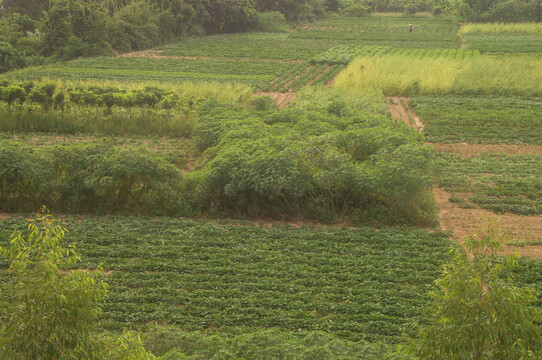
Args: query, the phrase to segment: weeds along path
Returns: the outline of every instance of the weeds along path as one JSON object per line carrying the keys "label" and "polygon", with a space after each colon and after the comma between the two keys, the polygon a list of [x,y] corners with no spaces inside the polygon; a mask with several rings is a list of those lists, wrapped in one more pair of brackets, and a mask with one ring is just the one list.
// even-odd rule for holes
{"label": "weeds along path", "polygon": [[256,91],[255,96],[268,96],[273,99],[278,107],[282,109],[286,107],[294,101],[296,93],[294,92],[257,92]]}
{"label": "weeds along path", "polygon": [[463,36],[461,32],[462,27],[463,29],[464,23],[460,22],[462,23],[459,23],[458,36],[461,38],[462,42],[460,46],[460,49],[464,49],[466,46],[466,41]]}
{"label": "weeds along path", "polygon": [[[462,204],[450,201],[451,195],[442,188],[434,186],[433,191],[434,197],[440,208],[439,216],[441,229],[453,233],[456,240],[461,242],[465,237],[471,236],[480,230],[480,226],[487,223],[493,218],[497,218],[501,228],[508,237],[504,252],[508,254],[518,252],[523,256],[542,259],[542,216],[527,216],[512,214],[496,214],[470,203],[468,208]],[[431,144],[438,152],[451,153],[464,157],[475,156],[481,154],[503,154],[512,155],[516,154],[535,155],[542,155],[542,145],[489,145],[460,143],[458,144]],[[394,118],[403,122],[422,132],[424,128],[423,122],[408,105],[408,97],[387,97],[388,110]]]}
{"label": "weeds along path", "polygon": [[497,218],[500,228],[508,237],[507,241],[513,245],[506,245],[504,251],[507,254],[518,252],[523,256],[542,259],[542,246],[528,244],[538,244],[542,236],[542,216],[525,216],[510,214],[506,214],[496,215],[490,211],[476,207],[470,208],[462,208],[460,204],[449,201],[451,195],[443,189],[438,187],[434,187],[433,191],[435,199],[439,205],[440,209],[441,229],[445,231],[452,231],[457,241],[461,241],[466,237],[471,236],[480,231],[480,226],[487,223],[493,218]]}
{"label": "weeds along path", "polygon": [[409,104],[409,99],[405,97],[388,97],[387,100],[388,110],[394,118],[400,120],[406,124],[413,127],[417,130],[421,132],[424,128],[423,124],[419,117],[410,109]]}

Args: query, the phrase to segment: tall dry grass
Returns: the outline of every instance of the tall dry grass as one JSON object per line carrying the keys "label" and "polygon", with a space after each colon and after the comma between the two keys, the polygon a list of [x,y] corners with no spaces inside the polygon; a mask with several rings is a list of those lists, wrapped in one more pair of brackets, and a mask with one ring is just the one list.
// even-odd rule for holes
{"label": "tall dry grass", "polygon": [[473,23],[465,24],[459,32],[461,34],[542,34],[542,23],[524,22],[526,23]]}
{"label": "tall dry grass", "polygon": [[334,87],[347,94],[352,94],[369,89],[375,90],[380,89],[387,95],[419,95],[442,94],[474,94],[497,95],[519,95],[542,96],[542,59],[527,57],[481,57],[468,59],[436,58],[417,58],[392,55],[385,55],[377,57],[366,57],[355,60],[342,72],[336,78]]}

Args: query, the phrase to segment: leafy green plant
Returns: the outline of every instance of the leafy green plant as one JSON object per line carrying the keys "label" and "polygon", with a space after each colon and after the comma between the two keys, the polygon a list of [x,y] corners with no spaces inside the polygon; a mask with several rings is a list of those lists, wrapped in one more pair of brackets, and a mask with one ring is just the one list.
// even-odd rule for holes
{"label": "leafy green plant", "polygon": [[22,359],[87,358],[92,355],[94,345],[91,336],[94,324],[101,311],[99,305],[106,295],[107,285],[101,279],[101,267],[91,273],[80,271],[67,271],[81,259],[73,246],[64,247],[62,241],[66,231],[50,215],[41,215],[34,221],[29,222],[27,233],[16,232],[12,235],[8,247],[0,247],[0,253],[9,263],[10,282],[4,285],[1,312],[2,324],[0,331],[0,355],[5,359]]}
{"label": "leafy green plant", "polygon": [[465,251],[459,248],[453,249],[454,257],[445,267],[442,277],[436,281],[438,289],[430,294],[432,302],[428,312],[427,323],[419,328],[418,339],[412,341],[406,349],[424,359],[489,359],[538,359],[542,352],[542,329],[538,323],[542,318],[542,312],[533,306],[536,296],[532,290],[519,288],[513,285],[511,276],[506,274],[516,266],[519,256],[496,257],[506,239],[496,224],[492,223],[472,238],[466,239],[464,243]]}

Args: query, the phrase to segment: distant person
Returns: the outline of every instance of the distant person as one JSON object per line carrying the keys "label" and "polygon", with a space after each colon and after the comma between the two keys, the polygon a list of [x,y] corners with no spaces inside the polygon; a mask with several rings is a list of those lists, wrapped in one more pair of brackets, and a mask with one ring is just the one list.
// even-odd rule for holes
{"label": "distant person", "polygon": [[413,30],[413,25],[411,24],[409,24],[409,32],[412,32]]}

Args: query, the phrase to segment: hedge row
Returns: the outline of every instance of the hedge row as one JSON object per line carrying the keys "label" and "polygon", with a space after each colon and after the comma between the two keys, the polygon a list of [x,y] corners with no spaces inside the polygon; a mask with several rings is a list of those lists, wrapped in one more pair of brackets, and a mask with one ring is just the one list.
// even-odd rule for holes
{"label": "hedge row", "polygon": [[0,210],[5,212],[34,211],[44,204],[52,210],[80,213],[96,213],[100,214],[117,213],[144,214],[179,214],[182,208],[182,175],[178,169],[151,153],[131,148],[118,149],[108,145],[98,144],[81,144],[69,146],[52,146],[40,148],[34,148],[15,142],[5,141],[0,143]]}

